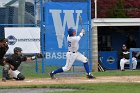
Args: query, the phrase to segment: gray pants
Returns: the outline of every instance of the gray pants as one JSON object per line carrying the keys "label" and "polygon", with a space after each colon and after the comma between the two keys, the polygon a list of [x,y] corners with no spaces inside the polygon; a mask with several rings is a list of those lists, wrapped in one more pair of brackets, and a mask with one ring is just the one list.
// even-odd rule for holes
{"label": "gray pants", "polygon": [[4,64],[2,72],[2,78],[6,80],[10,78],[8,72],[10,68],[9,64]]}

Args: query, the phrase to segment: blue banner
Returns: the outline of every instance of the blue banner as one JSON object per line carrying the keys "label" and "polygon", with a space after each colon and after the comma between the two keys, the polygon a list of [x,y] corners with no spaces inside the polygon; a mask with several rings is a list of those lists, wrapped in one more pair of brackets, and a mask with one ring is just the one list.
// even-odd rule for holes
{"label": "blue banner", "polygon": [[[86,2],[47,2],[49,3],[45,3],[44,7],[45,19],[45,30],[46,28],[45,37],[45,49],[44,49],[46,53],[46,61],[48,65],[64,65],[66,60],[67,45],[67,41],[66,39],[68,34],[67,32],[68,28],[72,27],[76,29],[77,33],[78,34],[79,34],[82,28],[82,24],[83,26],[86,34],[83,37],[80,42],[80,47],[79,51],[87,57],[89,57],[90,51],[89,52],[90,47],[89,45],[90,41],[89,26],[89,18],[88,11],[89,13],[88,3]],[[80,65],[82,63],[75,63],[76,65]],[[82,18],[82,22],[81,20]]]}

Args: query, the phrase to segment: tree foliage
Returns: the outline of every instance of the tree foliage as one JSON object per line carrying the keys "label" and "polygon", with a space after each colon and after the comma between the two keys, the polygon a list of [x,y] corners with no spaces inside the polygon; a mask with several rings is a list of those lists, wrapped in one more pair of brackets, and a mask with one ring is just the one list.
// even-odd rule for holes
{"label": "tree foliage", "polygon": [[[125,17],[132,18],[139,18],[140,16],[140,0],[97,0],[97,10],[98,10],[97,12],[98,18],[110,18],[108,17],[117,18],[127,18]],[[94,8],[95,8],[94,4],[94,0],[90,0],[92,1],[92,6],[91,4],[92,8],[92,18],[94,18],[94,10],[95,12]]]}

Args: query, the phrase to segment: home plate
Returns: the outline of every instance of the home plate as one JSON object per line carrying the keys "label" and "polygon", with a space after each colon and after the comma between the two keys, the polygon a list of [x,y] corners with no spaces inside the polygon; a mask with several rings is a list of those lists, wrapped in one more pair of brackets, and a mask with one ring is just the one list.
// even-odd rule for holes
{"label": "home plate", "polygon": [[37,80],[38,81],[34,80],[28,80],[23,82],[43,82],[45,81]]}
{"label": "home plate", "polygon": [[26,80],[28,81],[23,81],[26,82],[33,82],[33,80]]}

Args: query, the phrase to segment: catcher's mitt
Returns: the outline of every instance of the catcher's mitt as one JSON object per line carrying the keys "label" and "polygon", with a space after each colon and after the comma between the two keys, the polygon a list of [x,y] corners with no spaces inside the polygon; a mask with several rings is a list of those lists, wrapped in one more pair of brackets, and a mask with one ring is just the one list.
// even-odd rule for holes
{"label": "catcher's mitt", "polygon": [[39,53],[35,56],[38,58],[43,58],[43,54]]}

